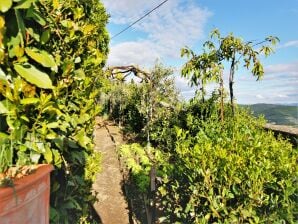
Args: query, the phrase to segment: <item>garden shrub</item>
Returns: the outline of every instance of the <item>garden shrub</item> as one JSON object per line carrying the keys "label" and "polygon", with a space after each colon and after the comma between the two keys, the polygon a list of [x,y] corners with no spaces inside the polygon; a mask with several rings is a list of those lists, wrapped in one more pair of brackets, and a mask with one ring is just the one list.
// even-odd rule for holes
{"label": "garden shrub", "polygon": [[51,223],[68,223],[87,222],[90,216],[91,206],[95,198],[91,194],[91,187],[94,176],[99,168],[100,155],[94,152],[93,141],[92,137],[95,117],[101,109],[95,103],[100,93],[104,78],[102,68],[105,64],[108,47],[109,36],[105,27],[108,17],[101,2],[97,0],[74,1],[70,0],[25,0],[21,1],[13,0],[9,0],[0,2],[0,132],[0,144],[1,150],[0,159],[2,171],[13,165],[22,165],[36,163],[51,163],[55,165],[55,170],[52,174],[51,199]]}
{"label": "garden shrub", "polygon": [[[194,127],[193,123],[186,129],[177,128],[177,138],[175,151],[171,153],[170,160],[173,164],[169,166],[168,172],[169,176],[159,188],[159,193],[162,198],[164,209],[167,214],[166,219],[171,222],[186,223],[292,223],[298,222],[298,187],[297,150],[292,148],[291,144],[284,140],[275,138],[272,133],[263,130],[264,121],[254,118],[246,112],[241,111],[234,117],[230,117],[222,124],[217,116],[197,122],[198,127]],[[196,133],[192,132],[192,128],[199,129]],[[193,116],[193,120],[198,119]]]}

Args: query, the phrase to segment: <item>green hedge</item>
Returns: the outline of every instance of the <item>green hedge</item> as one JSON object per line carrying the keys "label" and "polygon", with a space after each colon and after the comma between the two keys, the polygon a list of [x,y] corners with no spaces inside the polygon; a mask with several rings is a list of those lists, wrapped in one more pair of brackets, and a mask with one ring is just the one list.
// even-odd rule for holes
{"label": "green hedge", "polygon": [[[297,166],[298,154],[297,150],[292,148],[291,144],[281,138],[276,139],[272,133],[263,130],[262,126],[263,122],[254,118],[246,112],[241,112],[234,118],[228,118],[222,125],[216,116],[204,120],[200,120],[188,114],[189,123],[187,129],[176,128],[177,138],[175,151],[171,153],[168,171],[169,176],[159,189],[167,219],[172,222],[187,223],[292,223],[298,222],[298,170]],[[194,128],[198,130],[195,135],[192,131]]]}
{"label": "green hedge", "polygon": [[1,155],[0,153],[1,171],[5,171],[10,165],[20,165],[36,163],[51,163],[55,165],[55,170],[52,174],[51,199],[51,222],[56,223],[68,223],[87,222],[90,215],[90,204],[95,200],[90,191],[94,175],[99,169],[100,155],[94,152],[92,137],[95,117],[101,109],[94,104],[101,91],[103,76],[102,68],[105,64],[108,47],[109,37],[105,27],[108,17],[101,2],[97,0],[89,0],[79,1],[67,0],[63,1],[59,0],[7,0],[0,3],[0,137]]}

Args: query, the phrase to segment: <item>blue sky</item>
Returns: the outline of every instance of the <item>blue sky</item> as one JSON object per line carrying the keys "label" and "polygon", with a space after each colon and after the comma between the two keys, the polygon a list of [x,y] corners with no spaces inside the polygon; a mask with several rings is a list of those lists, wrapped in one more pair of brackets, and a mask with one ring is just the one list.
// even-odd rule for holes
{"label": "blue sky", "polygon": [[[175,68],[175,76],[177,85],[185,99],[193,96],[194,90],[187,85],[187,80],[180,77],[179,72],[185,60],[180,57],[180,49],[185,46],[189,46],[197,53],[201,53],[202,45],[208,38],[209,33],[215,28],[219,29],[223,36],[231,32],[235,35],[241,37],[245,40],[252,40],[261,41],[268,35],[278,36],[281,41],[277,47],[275,54],[262,60],[265,70],[265,75],[263,80],[256,82],[250,73],[240,67],[236,74],[235,91],[237,102],[242,104],[263,103],[274,103],[285,104],[298,102],[298,0],[289,0],[279,1],[275,0],[249,1],[224,0],[170,0],[135,26],[111,40],[108,66],[133,64],[149,69],[157,59],[161,60],[164,64]],[[111,37],[163,1],[161,0],[120,0],[116,1],[108,0],[103,0],[110,17],[109,30]]]}

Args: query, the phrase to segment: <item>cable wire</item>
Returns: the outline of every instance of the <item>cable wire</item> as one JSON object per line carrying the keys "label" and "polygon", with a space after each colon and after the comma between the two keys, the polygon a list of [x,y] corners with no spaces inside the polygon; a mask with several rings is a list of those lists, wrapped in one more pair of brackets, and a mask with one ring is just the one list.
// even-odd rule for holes
{"label": "cable wire", "polygon": [[112,39],[118,36],[127,30],[140,21],[149,15],[154,11],[160,7],[168,1],[169,0],[165,0],[162,2],[154,8],[138,19],[122,30],[118,33],[111,37],[111,39]]}

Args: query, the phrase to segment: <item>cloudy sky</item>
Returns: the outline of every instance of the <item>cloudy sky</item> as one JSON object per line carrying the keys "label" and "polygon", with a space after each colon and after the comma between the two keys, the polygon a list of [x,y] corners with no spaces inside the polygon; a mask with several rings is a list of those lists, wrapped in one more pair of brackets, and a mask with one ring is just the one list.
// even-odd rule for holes
{"label": "cloudy sky", "polygon": [[[154,63],[158,59],[168,66],[175,67],[176,83],[185,98],[192,97],[194,90],[187,86],[187,81],[180,77],[179,70],[185,61],[185,59],[180,58],[180,49],[185,46],[189,46],[199,54],[202,49],[202,45],[208,38],[209,33],[215,28],[219,29],[223,36],[231,32],[235,35],[241,37],[245,40],[251,40],[262,41],[267,35],[278,36],[281,41],[277,47],[275,54],[262,60],[265,67],[265,75],[263,80],[256,82],[249,72],[241,68],[236,72],[235,93],[238,103],[246,104],[259,103],[298,103],[298,31],[297,27],[298,15],[298,0],[285,0],[281,2],[276,0],[248,1],[230,0],[226,1],[218,0],[169,0],[147,17],[122,34],[112,39],[110,45],[109,65],[127,65],[134,64],[149,69]],[[133,22],[162,2],[164,0],[103,0],[110,17],[108,28],[112,37]]]}

